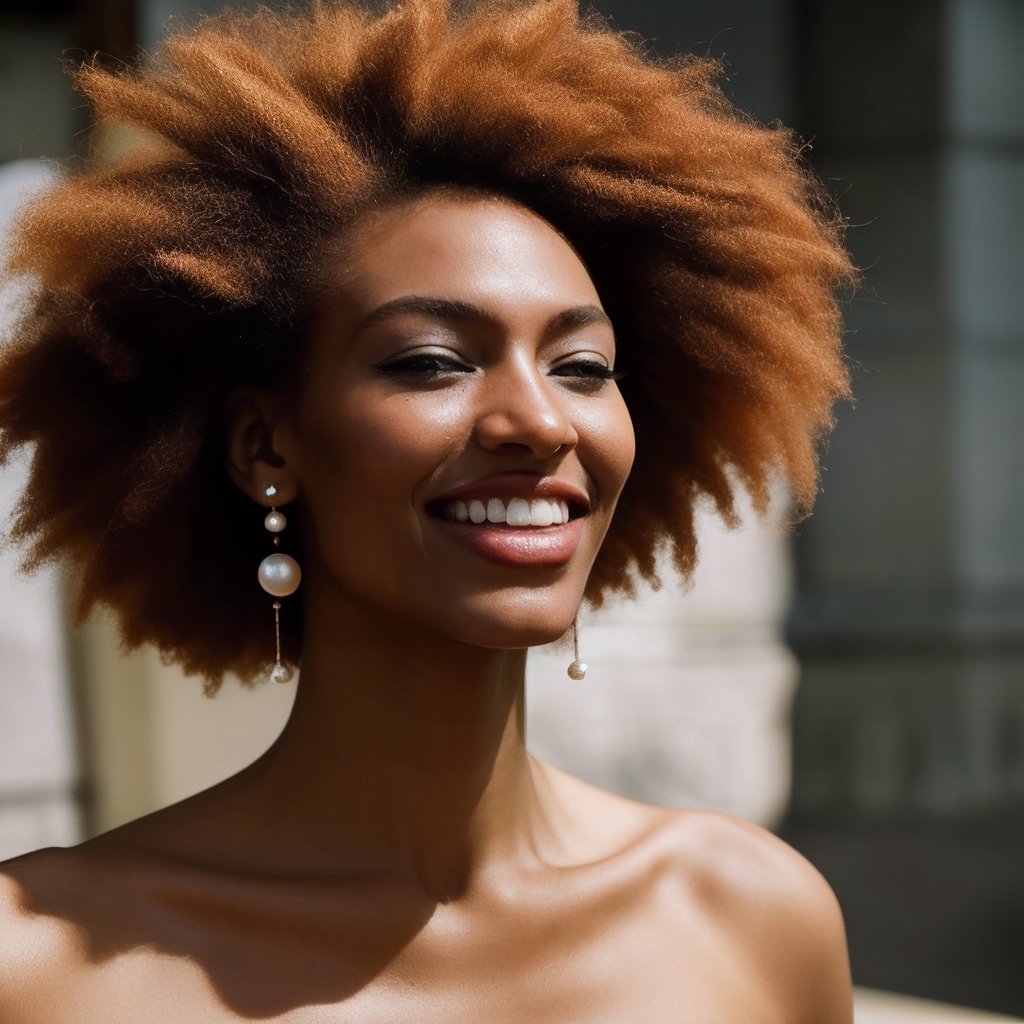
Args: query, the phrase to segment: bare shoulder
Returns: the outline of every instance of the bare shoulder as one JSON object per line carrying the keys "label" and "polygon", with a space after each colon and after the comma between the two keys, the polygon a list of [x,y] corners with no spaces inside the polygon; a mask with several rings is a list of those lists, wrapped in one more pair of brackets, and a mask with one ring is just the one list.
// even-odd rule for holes
{"label": "bare shoulder", "polygon": [[824,877],[800,854],[764,828],[717,811],[667,809],[624,799],[545,766],[550,783],[585,825],[588,845],[617,866],[616,877],[633,892],[661,949],[679,946],[681,962],[693,959],[694,949],[715,949],[736,977],[743,977],[779,1009],[775,1018],[788,1024],[852,1024],[852,992],[844,925],[838,901]]}
{"label": "bare shoulder", "polygon": [[764,828],[727,814],[702,810],[665,808],[640,802],[606,791],[541,761],[536,763],[546,783],[557,793],[563,806],[570,807],[594,849],[610,853],[627,853],[636,867],[657,872],[671,883],[672,878],[723,912],[743,913],[755,919],[762,912],[776,922],[779,912],[808,916],[810,924],[820,917],[833,922],[840,912],[833,892],[817,870],[800,854]]}
{"label": "bare shoulder", "polygon": [[852,1020],[852,1000],[848,956],[842,914],[834,892],[816,868],[791,847],[765,829],[729,815],[705,811],[675,811],[666,822],[657,839],[663,861],[671,865],[670,875],[676,884],[683,885],[742,950],[754,967],[777,981],[783,1002],[791,1008],[787,1021],[844,1024]]}
{"label": "bare shoulder", "polygon": [[88,870],[74,850],[51,848],[38,851],[0,864],[0,1020],[14,1024],[36,1021],[44,1010],[51,990],[64,983],[75,970],[86,962],[79,930],[73,923],[84,895],[91,890]]}
{"label": "bare shoulder", "polygon": [[596,848],[626,856],[633,868],[663,886],[676,886],[713,912],[719,919],[741,928],[758,938],[770,936],[773,946],[783,942],[816,944],[825,936],[845,944],[841,912],[835,895],[821,874],[799,853],[764,828],[727,814],[704,810],[663,808],[626,799],[547,766],[544,770],[579,816],[588,822],[588,830]]}
{"label": "bare shoulder", "polygon": [[791,913],[797,917],[806,916],[813,921],[821,917],[832,918],[838,911],[837,901],[829,885],[814,866],[795,850],[769,831],[750,822],[719,812],[699,810],[670,811],[661,839],[684,859],[696,881],[704,887],[708,899],[715,900],[724,909],[730,904],[753,914],[770,910],[774,920],[779,912]]}

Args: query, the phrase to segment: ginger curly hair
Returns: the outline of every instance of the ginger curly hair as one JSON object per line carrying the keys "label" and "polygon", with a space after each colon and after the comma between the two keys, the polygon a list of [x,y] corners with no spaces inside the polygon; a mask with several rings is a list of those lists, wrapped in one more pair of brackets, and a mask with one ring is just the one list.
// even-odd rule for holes
{"label": "ginger curly hair", "polygon": [[[33,283],[0,361],[0,461],[25,444],[35,449],[32,473],[11,532],[28,545],[27,568],[58,559],[75,570],[79,618],[100,601],[116,610],[127,646],[150,642],[214,689],[225,671],[249,680],[268,668],[267,602],[253,571],[266,546],[261,518],[228,478],[223,450],[225,398],[239,385],[281,388],[291,379],[315,303],[318,260],[366,211],[435,189],[481,191],[508,197],[545,217],[579,252],[615,325],[637,439],[636,464],[588,583],[587,597],[597,605],[611,591],[631,592],[638,577],[655,580],[656,552],[666,542],[684,575],[695,561],[694,508],[703,495],[731,522],[737,480],[763,510],[775,474],[787,476],[801,510],[809,509],[817,487],[817,444],[832,422],[832,404],[848,392],[835,291],[852,277],[837,218],[785,129],[761,127],[733,109],[716,87],[717,64],[694,58],[655,63],[633,40],[578,12],[575,0],[499,0],[453,9],[447,0],[400,0],[383,13],[317,0],[302,12],[221,15],[171,36],[140,71],[112,73],[92,63],[76,77],[100,120],[130,124],[143,139],[107,167],[77,172],[32,204],[20,220],[7,272]],[[282,639],[289,659],[299,660],[302,624],[296,610]]]}

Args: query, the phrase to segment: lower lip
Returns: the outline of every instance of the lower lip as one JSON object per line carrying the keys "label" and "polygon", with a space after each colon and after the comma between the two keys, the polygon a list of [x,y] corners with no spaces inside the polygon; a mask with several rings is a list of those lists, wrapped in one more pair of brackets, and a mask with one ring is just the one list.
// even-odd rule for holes
{"label": "lower lip", "polygon": [[458,542],[488,560],[505,565],[528,567],[559,567],[568,563],[577,549],[583,530],[583,517],[556,526],[519,528],[496,524],[470,524],[441,519],[436,520],[443,529]]}

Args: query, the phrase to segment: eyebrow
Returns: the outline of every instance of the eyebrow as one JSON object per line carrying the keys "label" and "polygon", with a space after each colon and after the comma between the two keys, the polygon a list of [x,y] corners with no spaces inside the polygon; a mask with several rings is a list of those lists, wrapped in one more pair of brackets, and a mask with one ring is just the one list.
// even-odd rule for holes
{"label": "eyebrow", "polygon": [[[499,324],[499,318],[481,307],[466,301],[426,296],[409,295],[397,298],[384,303],[373,310],[358,322],[353,331],[353,336],[390,317],[408,313],[428,316],[435,319],[469,323],[479,323],[493,326]],[[551,317],[545,326],[546,331],[602,324],[611,327],[613,322],[599,306],[588,304],[568,308]]]}

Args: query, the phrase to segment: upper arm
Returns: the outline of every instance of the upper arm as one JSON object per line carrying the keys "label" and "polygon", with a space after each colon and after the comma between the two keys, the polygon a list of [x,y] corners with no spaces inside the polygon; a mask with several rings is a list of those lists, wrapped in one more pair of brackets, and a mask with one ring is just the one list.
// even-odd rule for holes
{"label": "upper arm", "polygon": [[790,851],[792,877],[785,905],[779,909],[785,914],[787,926],[780,950],[791,962],[794,1024],[851,1024],[853,1019],[852,988],[844,922],[838,901],[833,891],[817,870],[794,851]]}

